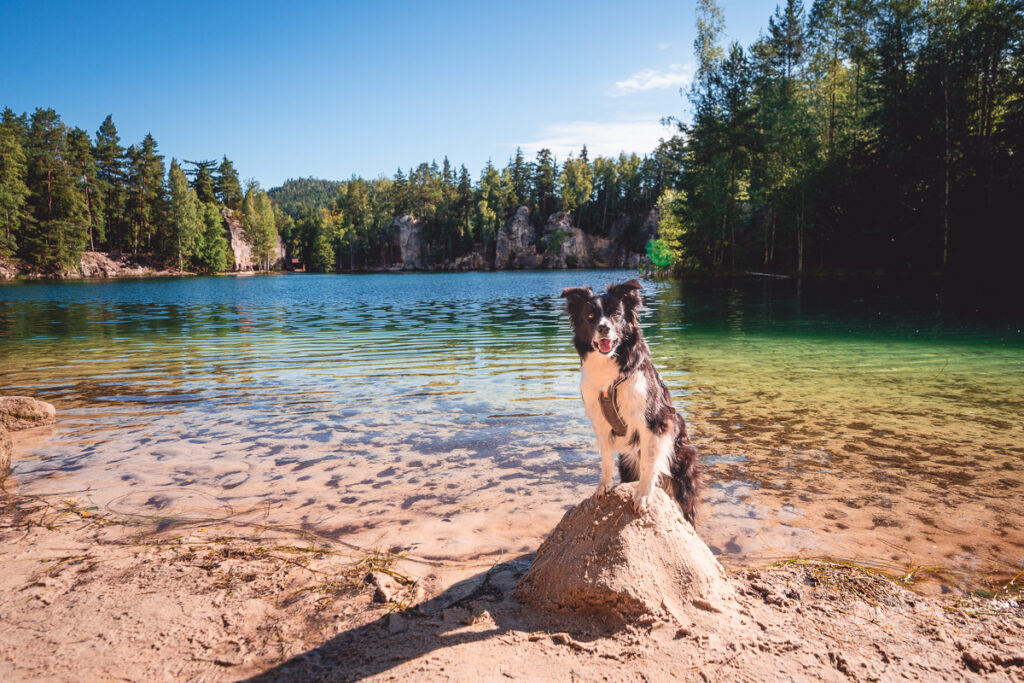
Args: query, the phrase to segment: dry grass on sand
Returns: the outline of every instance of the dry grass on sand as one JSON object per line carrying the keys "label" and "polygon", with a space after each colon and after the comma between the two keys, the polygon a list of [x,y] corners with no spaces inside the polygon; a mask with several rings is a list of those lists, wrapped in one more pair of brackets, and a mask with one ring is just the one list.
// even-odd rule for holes
{"label": "dry grass on sand", "polygon": [[0,575],[0,680],[194,679],[345,680],[374,677],[383,679],[580,680],[1024,680],[1024,601],[1017,578],[991,597],[939,601],[917,595],[890,578],[856,566],[799,560],[728,577],[737,597],[737,620],[733,628],[716,633],[665,621],[645,625],[612,627],[540,612],[518,603],[511,593],[532,559],[524,556],[486,569],[449,587],[443,576],[411,577],[403,557],[339,547],[310,536],[254,527],[218,531],[196,526],[163,528],[102,516],[73,502],[10,497],[0,502],[0,546],[5,570]]}

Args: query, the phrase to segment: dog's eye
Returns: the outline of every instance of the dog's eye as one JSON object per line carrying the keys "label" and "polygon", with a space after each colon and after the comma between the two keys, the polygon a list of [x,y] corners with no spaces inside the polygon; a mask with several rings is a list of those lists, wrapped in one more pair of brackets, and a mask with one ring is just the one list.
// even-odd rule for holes
{"label": "dog's eye", "polygon": [[589,313],[587,317],[588,317],[589,320],[593,320],[596,318],[596,314],[592,313]]}

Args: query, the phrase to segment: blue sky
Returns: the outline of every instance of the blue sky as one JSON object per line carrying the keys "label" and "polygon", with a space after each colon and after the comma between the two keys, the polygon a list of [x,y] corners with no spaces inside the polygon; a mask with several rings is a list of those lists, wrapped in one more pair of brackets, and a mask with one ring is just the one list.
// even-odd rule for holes
{"label": "blue sky", "polygon": [[[167,158],[232,158],[241,175],[271,187],[291,177],[346,178],[353,174],[372,177],[448,155],[454,164],[465,163],[475,179],[488,158],[502,165],[519,145],[532,157],[539,146],[551,147],[561,159],[585,142],[593,155],[651,151],[658,138],[671,133],[657,122],[664,115],[687,115],[679,87],[687,87],[693,71],[694,2],[508,2],[440,3],[250,2],[102,3],[1,0],[0,11],[0,106],[29,112],[38,106],[55,108],[67,123],[94,132],[107,113],[112,114],[125,145],[152,131]],[[766,24],[776,1],[723,0],[728,38],[748,45]]]}

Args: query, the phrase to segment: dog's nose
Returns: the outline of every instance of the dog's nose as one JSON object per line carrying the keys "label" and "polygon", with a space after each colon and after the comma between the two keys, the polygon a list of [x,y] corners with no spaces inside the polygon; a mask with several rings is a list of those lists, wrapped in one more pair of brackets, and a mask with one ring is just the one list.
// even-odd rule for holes
{"label": "dog's nose", "polygon": [[601,323],[596,328],[599,333],[603,334],[607,334],[610,328],[607,324]]}

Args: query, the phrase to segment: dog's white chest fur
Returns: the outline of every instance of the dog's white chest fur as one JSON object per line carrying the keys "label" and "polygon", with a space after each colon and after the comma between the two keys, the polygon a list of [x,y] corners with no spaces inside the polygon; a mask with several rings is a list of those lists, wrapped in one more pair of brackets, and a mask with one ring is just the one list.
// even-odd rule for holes
{"label": "dog's white chest fur", "polygon": [[[581,368],[581,392],[587,414],[594,426],[596,432],[609,433],[611,428],[605,417],[598,399],[599,394],[607,391],[620,376],[619,365],[615,359],[596,353],[589,353],[583,362]],[[616,407],[620,417],[629,431],[639,433],[647,430],[644,416],[646,401],[646,380],[642,373],[634,373],[618,386]],[[620,453],[625,451],[623,444],[619,444]],[[610,437],[613,442],[618,439]]]}

